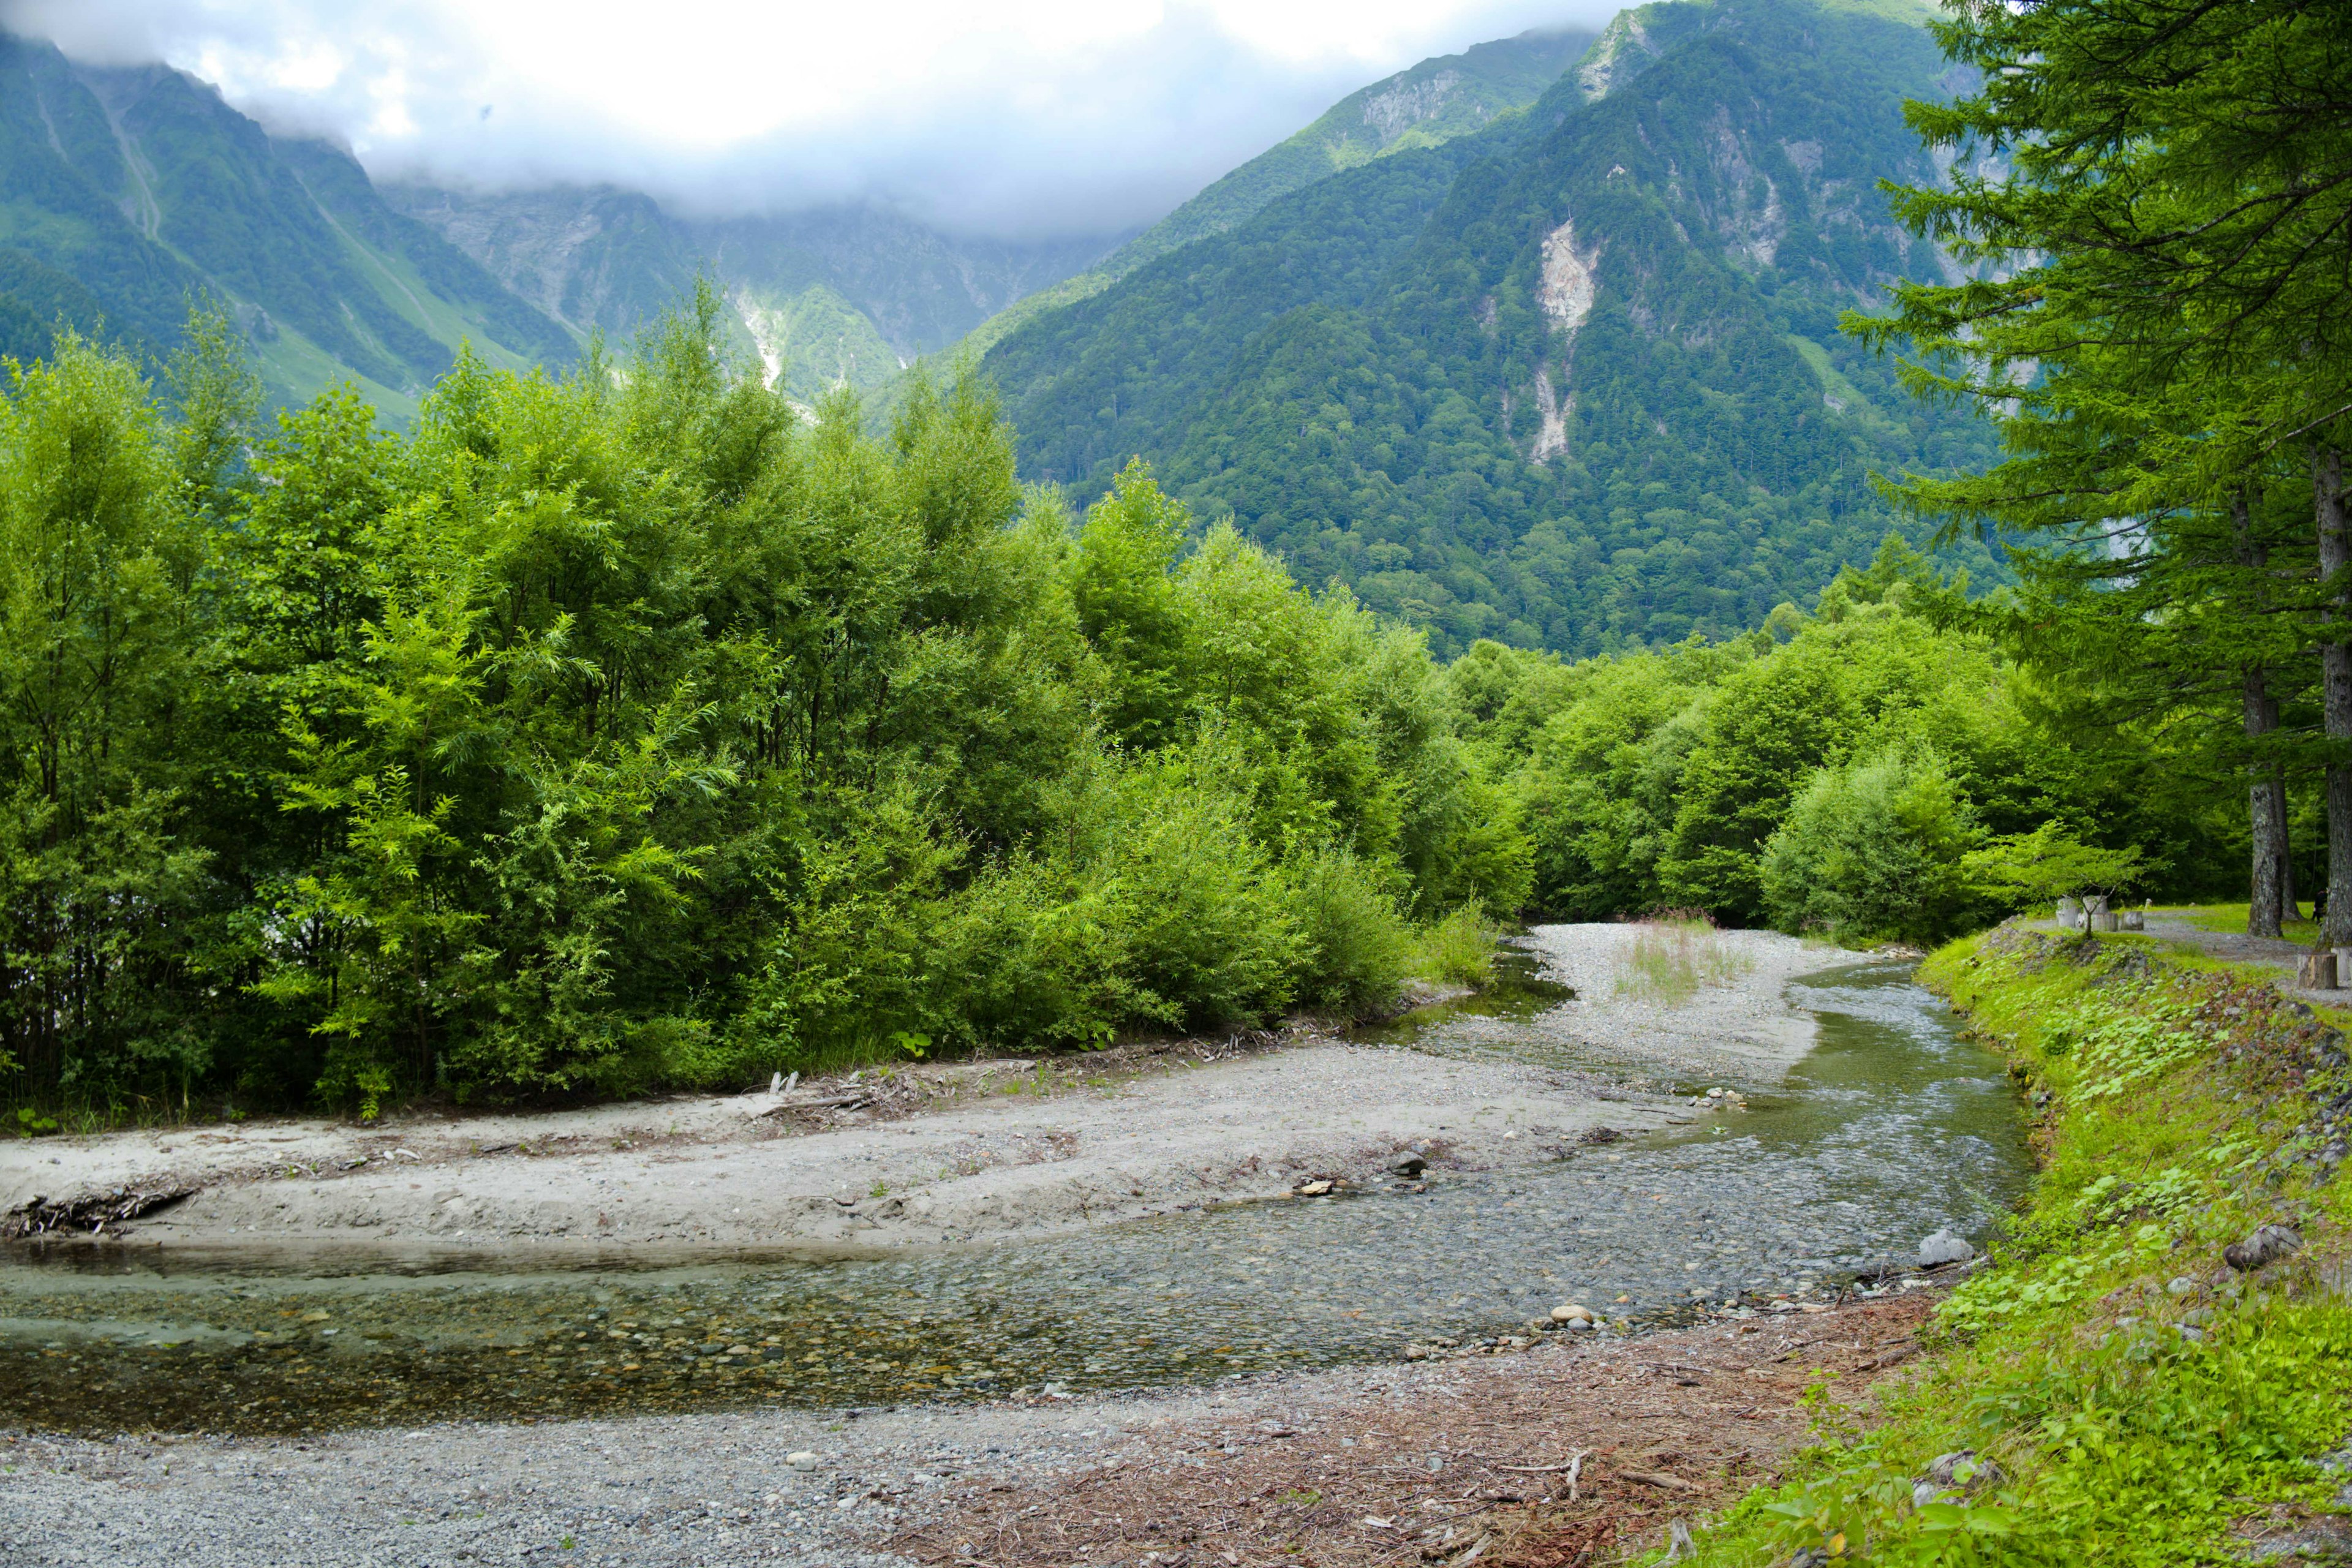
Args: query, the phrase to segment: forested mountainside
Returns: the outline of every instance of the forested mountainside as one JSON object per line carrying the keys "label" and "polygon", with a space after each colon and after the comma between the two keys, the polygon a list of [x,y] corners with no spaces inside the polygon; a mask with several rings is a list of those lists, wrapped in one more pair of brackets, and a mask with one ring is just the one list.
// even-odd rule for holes
{"label": "forested mountainside", "polygon": [[704,270],[723,285],[745,335],[793,395],[808,401],[838,384],[870,393],[896,377],[908,362],[952,343],[1013,301],[1073,274],[1118,242],[1114,234],[1028,242],[949,236],[881,205],[855,205],[761,216],[698,220],[672,214],[649,196],[609,186],[487,193],[387,183],[386,199],[473,257],[517,293],[576,329],[625,338],[674,305]]}
{"label": "forested mountainside", "polygon": [[196,79],[166,68],[100,68],[72,63],[51,46],[0,35],[0,348],[26,359],[45,354],[58,321],[160,347],[177,340],[191,298],[209,293],[232,309],[253,342],[271,396],[299,402],[348,375],[393,415],[413,411],[416,395],[448,367],[461,338],[496,364],[565,363],[575,352],[572,336],[432,231],[385,206],[356,162],[326,142],[272,137]]}
{"label": "forested mountainside", "polygon": [[1097,293],[1144,265],[1203,237],[1226,232],[1280,197],[1387,154],[1436,145],[1486,127],[1536,100],[1595,40],[1590,29],[1534,29],[1512,38],[1482,43],[1456,55],[1433,57],[1352,93],[1296,134],[1221,177],[1151,227],[1085,269],[1024,300],[977,328],[962,348],[982,354],[1033,316]]}
{"label": "forested mountainside", "polygon": [[[1203,514],[1225,509],[1307,582],[1348,581],[1367,604],[1427,626],[1442,649],[1485,637],[1576,652],[1738,632],[1870,553],[1893,521],[1866,476],[1984,460],[1987,429],[1911,402],[1892,372],[1836,331],[1841,310],[1878,307],[1886,283],[1940,273],[1942,258],[1894,225],[1878,180],[1936,178],[1900,109],[1905,97],[1940,97],[1947,64],[1915,16],[1779,0],[1675,0],[1628,13],[1526,113],[1440,145],[1398,152],[1275,200],[1244,224],[1163,256],[1097,295],[1035,318],[990,351],[982,364],[1005,391],[1025,475],[1096,495],[1134,454]],[[1968,545],[1958,558],[1982,576],[1991,557]]]}

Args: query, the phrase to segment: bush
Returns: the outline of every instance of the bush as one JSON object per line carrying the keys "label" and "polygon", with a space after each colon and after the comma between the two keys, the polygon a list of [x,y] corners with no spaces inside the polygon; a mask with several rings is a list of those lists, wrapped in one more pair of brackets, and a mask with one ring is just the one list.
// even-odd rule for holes
{"label": "bush", "polygon": [[1927,945],[1952,934],[1973,910],[1974,897],[1960,870],[1961,858],[1975,833],[1972,814],[1938,760],[1888,752],[1862,763],[1818,771],[1799,794],[1786,820],[1767,843],[1760,868],[1766,910],[1774,925],[1790,931],[1819,931],[1849,942],[1892,937]]}
{"label": "bush", "polygon": [[1369,867],[1345,848],[1327,848],[1304,854],[1284,868],[1283,878],[1300,943],[1294,999],[1311,1009],[1347,1014],[1360,1013],[1391,1001],[1400,990],[1412,955],[1412,935],[1388,890]]}
{"label": "bush", "polygon": [[1493,983],[1495,950],[1503,931],[1487,918],[1483,904],[1473,899],[1416,932],[1412,973],[1424,980],[1483,989]]}

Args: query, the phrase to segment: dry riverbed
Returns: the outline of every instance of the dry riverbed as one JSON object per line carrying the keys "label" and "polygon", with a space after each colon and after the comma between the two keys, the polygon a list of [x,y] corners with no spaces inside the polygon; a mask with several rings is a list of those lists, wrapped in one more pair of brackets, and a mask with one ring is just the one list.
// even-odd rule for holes
{"label": "dry riverbed", "polygon": [[647,1247],[865,1249],[1033,1237],[1226,1200],[1279,1195],[1316,1180],[1367,1183],[1414,1144],[1444,1165],[1481,1167],[1541,1158],[1602,1128],[1635,1133],[1690,1116],[1687,1107],[1621,1093],[1599,1079],[1505,1063],[1464,1061],[1314,1037],[1255,1052],[1194,1043],[1108,1063],[1093,1058],[918,1067],[794,1088],[793,1094],[696,1098],[542,1114],[425,1115],[372,1129],[323,1121],[258,1121],[233,1128],[126,1132],[6,1148],[0,1209],[93,1191],[196,1189],[188,1199],[125,1226],[132,1246],[362,1241],[443,1251],[527,1246],[601,1253]]}
{"label": "dry riverbed", "polygon": [[1768,1082],[1811,1047],[1813,1022],[1782,997],[1787,979],[1838,955],[1768,932],[1707,937],[1704,982],[1687,995],[1661,993],[1628,958],[1645,928],[1588,924],[1537,928],[1529,942],[1549,977],[1575,989],[1576,1000],[1547,1016],[1605,1069],[1584,1073],[1342,1043],[1310,1027],[1215,1042],[1152,1043],[1094,1056],[907,1066],[745,1096],[696,1097],[532,1113],[432,1111],[369,1127],[314,1118],[121,1132],[0,1148],[0,1211],[98,1193],[193,1191],[185,1200],[125,1225],[134,1242],[178,1245],[343,1240],[438,1251],[523,1245],[589,1253],[655,1246],[853,1250],[1019,1238],[1235,1199],[1276,1196],[1312,1181],[1370,1182],[1408,1147],[1470,1169],[1543,1158],[1602,1129],[1636,1133],[1690,1118],[1692,1109],[1663,1095],[1629,1094],[1612,1083],[1606,1062]]}

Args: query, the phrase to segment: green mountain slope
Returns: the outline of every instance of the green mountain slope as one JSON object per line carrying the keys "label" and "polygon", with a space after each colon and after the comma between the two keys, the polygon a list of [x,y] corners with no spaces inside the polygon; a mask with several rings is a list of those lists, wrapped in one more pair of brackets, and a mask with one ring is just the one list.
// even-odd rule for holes
{"label": "green mountain slope", "polygon": [[1781,0],[1652,5],[1627,16],[1524,114],[1441,145],[1392,154],[1278,199],[1233,231],[1197,241],[1009,335],[982,363],[1006,392],[1026,472],[1094,494],[1136,453],[1203,511],[1226,510],[1308,581],[1347,580],[1369,604],[1426,624],[1442,647],[1483,636],[1577,651],[1739,631],[1871,552],[1891,521],[1866,484],[1867,472],[1980,457],[1988,438],[1979,426],[1919,408],[1834,330],[1839,309],[1873,304],[1885,280],[1942,263],[1895,228],[1874,181],[1932,174],[1899,113],[1903,97],[1932,95],[1946,65],[1927,34],[1906,19]]}
{"label": "green mountain slope", "polygon": [[472,257],[509,289],[579,331],[599,330],[622,339],[676,301],[700,272],[714,278],[727,292],[743,331],[739,345],[756,349],[793,395],[812,401],[839,384],[869,394],[895,379],[908,361],[952,343],[1015,300],[1065,279],[1099,256],[1113,242],[1105,236],[1030,242],[947,235],[887,208],[864,204],[773,216],[701,220],[672,215],[649,196],[612,187],[561,188],[505,193],[457,191],[414,184],[385,187],[390,201]]}
{"label": "green mountain slope", "polygon": [[1533,30],[1512,38],[1480,44],[1457,55],[1434,57],[1350,94],[1296,134],[1223,175],[1152,226],[1087,268],[1024,299],[976,327],[956,348],[977,358],[1037,315],[1095,296],[1132,271],[1198,239],[1229,230],[1285,195],[1382,156],[1435,146],[1484,128],[1535,101],[1595,40],[1589,30]]}
{"label": "green mountain slope", "polygon": [[562,362],[573,353],[572,338],[433,232],[390,210],[350,156],[323,143],[274,139],[200,81],[167,68],[100,68],[71,63],[51,46],[0,36],[0,320],[19,349],[46,350],[47,329],[61,320],[163,346],[175,338],[191,298],[208,294],[233,307],[255,342],[270,392],[283,402],[302,399],[331,381],[352,377],[394,417],[404,416],[467,338],[497,363]]}

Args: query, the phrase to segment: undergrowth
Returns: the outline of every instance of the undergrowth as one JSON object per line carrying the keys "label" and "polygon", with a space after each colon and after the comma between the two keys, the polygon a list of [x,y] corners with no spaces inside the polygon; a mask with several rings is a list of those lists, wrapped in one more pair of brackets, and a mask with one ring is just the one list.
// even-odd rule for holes
{"label": "undergrowth", "polygon": [[1410,973],[1422,980],[1443,984],[1457,984],[1483,990],[1494,982],[1496,950],[1505,930],[1486,914],[1483,904],[1474,899],[1431,923],[1415,929],[1411,939]]}
{"label": "undergrowth", "polygon": [[[1879,1388],[1871,1408],[1842,1408],[1821,1388],[1813,1395],[1817,1444],[1793,1460],[1780,1487],[1753,1491],[1700,1538],[1702,1564],[2169,1564],[2241,1560],[2256,1534],[2328,1510],[2337,1484],[2312,1463],[2352,1429],[2352,1304],[2344,1292],[2346,1194],[2331,1178],[2352,1101],[2340,1034],[2267,984],[2173,963],[2156,943],[2113,936],[2089,940],[2006,929],[1940,949],[1921,972],[2003,1050],[2032,1108],[2043,1171],[2032,1197],[1992,1244],[1989,1262],[1948,1297],[1927,1331],[1933,1354],[1920,1377]],[[2248,1276],[2225,1266],[2222,1247],[2269,1222],[2294,1226],[2307,1242],[2302,1251]],[[1972,1449],[1983,1469],[1940,1495],[1914,1488],[1937,1457]]]}

